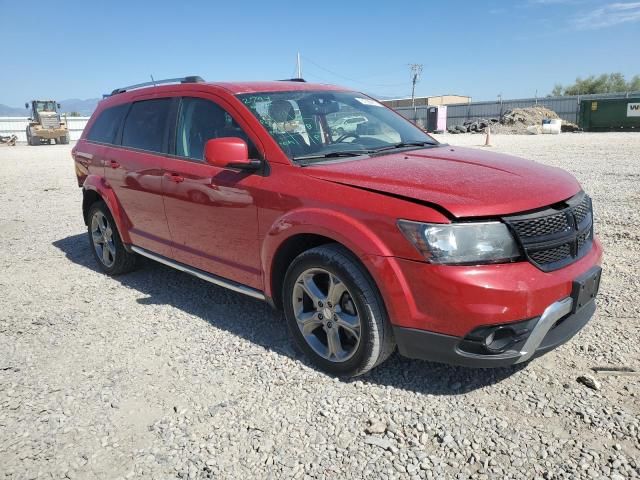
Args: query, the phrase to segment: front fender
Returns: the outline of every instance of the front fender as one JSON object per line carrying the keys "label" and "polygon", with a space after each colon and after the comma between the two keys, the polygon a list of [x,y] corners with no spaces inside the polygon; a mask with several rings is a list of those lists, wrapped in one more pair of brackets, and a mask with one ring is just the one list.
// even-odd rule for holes
{"label": "front fender", "polygon": [[95,191],[101,199],[105,202],[114,220],[123,243],[128,244],[132,243],[129,234],[129,230],[131,223],[119,203],[114,192],[108,185],[103,177],[92,174],[86,177],[82,187],[84,191]]}
{"label": "front fender", "polygon": [[392,256],[391,251],[373,231],[363,222],[353,217],[340,212],[314,208],[303,208],[288,213],[277,220],[266,233],[262,244],[261,261],[265,279],[266,295],[271,296],[271,283],[268,279],[272,278],[274,266],[274,260],[279,249],[289,238],[301,234],[314,234],[329,238],[343,245],[362,259],[368,256]]}

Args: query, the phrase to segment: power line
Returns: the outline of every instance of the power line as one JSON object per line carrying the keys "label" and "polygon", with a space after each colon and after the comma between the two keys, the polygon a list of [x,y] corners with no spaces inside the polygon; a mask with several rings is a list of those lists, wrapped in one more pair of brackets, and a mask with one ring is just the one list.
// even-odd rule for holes
{"label": "power line", "polygon": [[[327,79],[317,75],[314,73],[310,73],[307,69],[306,73],[303,74],[305,78],[309,78],[309,79],[318,81],[324,83],[332,83]],[[378,93],[370,90],[366,87],[365,92],[366,93],[374,98],[379,99],[392,98],[388,95],[381,95]],[[407,94],[398,95],[394,95],[393,98],[405,98],[409,96],[408,92]],[[405,85],[407,84],[402,84]]]}
{"label": "power line", "polygon": [[310,63],[320,69],[335,76],[343,79],[349,81],[365,85],[376,87],[395,87],[405,85],[404,83],[384,84],[380,84],[372,83],[365,81],[358,80],[338,73],[326,68],[322,66],[305,56],[303,56],[306,62]]}

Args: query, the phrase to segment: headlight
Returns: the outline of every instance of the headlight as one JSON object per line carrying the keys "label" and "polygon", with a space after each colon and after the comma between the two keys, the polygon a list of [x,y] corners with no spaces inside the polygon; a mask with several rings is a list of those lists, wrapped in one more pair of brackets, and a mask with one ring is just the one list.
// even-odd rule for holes
{"label": "headlight", "polygon": [[398,220],[398,226],[407,239],[422,253],[429,262],[442,264],[491,263],[509,262],[521,256],[518,246],[505,224],[498,222],[439,224],[422,223],[404,220]]}

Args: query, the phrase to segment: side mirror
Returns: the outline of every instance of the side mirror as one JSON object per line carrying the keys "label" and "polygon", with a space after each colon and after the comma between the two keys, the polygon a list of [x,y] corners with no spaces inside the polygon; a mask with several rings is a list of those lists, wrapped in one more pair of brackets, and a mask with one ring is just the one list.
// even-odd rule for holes
{"label": "side mirror", "polygon": [[246,142],[240,138],[234,137],[222,137],[208,140],[205,145],[205,161],[210,165],[222,168],[232,168],[244,170],[256,170],[260,168],[262,162],[258,160],[251,160],[248,156],[248,148]]}
{"label": "side mirror", "polygon": [[61,108],[61,104],[59,103],[57,103],[57,108],[60,109]]}
{"label": "side mirror", "polygon": [[25,102],[25,108],[28,109],[29,109],[29,103],[27,102]]}

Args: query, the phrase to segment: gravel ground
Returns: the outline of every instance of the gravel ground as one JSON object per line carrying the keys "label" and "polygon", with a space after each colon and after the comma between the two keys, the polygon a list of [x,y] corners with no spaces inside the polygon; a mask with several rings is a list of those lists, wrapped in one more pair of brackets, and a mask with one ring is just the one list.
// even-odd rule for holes
{"label": "gravel ground", "polygon": [[[598,231],[606,249],[605,271],[597,315],[583,332],[566,345],[522,368],[477,371],[403,359],[396,355],[368,375],[349,382],[333,378],[312,369],[291,349],[281,317],[263,304],[148,261],[140,270],[113,280],[96,271],[80,214],[80,191],[76,185],[68,146],[0,147],[0,263],[0,478],[320,478],[640,478],[640,375],[597,375],[590,368],[627,366],[640,371],[640,327],[638,245],[640,241],[640,134],[611,133],[550,136],[493,136],[494,151],[509,152],[568,169],[577,176],[594,199]],[[440,139],[453,144],[481,145],[483,135],[442,135]],[[589,374],[598,383],[593,390],[576,379]]]}

